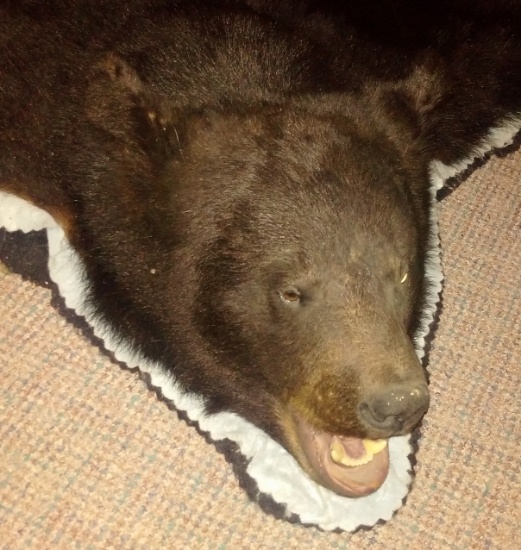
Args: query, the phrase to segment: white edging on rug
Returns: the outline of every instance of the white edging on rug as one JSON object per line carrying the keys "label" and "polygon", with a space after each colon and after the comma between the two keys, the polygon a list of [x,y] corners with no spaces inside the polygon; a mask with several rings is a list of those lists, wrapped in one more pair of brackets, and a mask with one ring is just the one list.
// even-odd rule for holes
{"label": "white edging on rug", "polygon": [[[49,246],[49,271],[51,279],[55,282],[67,306],[86,319],[107,350],[112,351],[117,359],[131,368],[136,367],[150,376],[152,386],[160,389],[165,398],[171,401],[178,410],[182,411],[215,441],[227,438],[236,443],[249,463],[246,471],[256,482],[259,490],[285,506],[287,515],[297,514],[302,523],[318,525],[325,530],[342,529],[350,532],[362,526],[372,526],[380,520],[389,520],[401,506],[412,482],[411,464],[409,460],[412,450],[408,436],[392,438],[389,443],[390,455],[390,472],[382,487],[372,495],[356,499],[340,497],[312,481],[301,469],[292,456],[260,429],[233,413],[204,414],[203,398],[183,391],[171,374],[165,373],[161,367],[134,354],[111,333],[110,329],[102,324],[82,298],[84,285],[83,268],[77,255],[68,243],[63,231],[50,215],[27,202],[12,195],[0,192],[0,225],[11,231],[47,230]],[[426,337],[435,314],[442,286],[442,278],[436,193],[448,178],[465,169],[475,158],[479,158],[492,149],[507,146],[519,130],[521,123],[518,119],[490,132],[472,157],[453,166],[447,166],[435,160],[431,166],[431,233],[425,269],[428,285],[426,305],[415,341],[418,357],[423,357]]]}

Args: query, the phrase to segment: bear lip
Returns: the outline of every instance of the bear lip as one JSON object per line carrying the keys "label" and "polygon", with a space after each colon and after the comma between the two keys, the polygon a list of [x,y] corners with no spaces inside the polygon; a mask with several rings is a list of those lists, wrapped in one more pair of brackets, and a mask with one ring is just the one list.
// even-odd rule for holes
{"label": "bear lip", "polygon": [[378,489],[384,482],[387,477],[389,469],[389,449],[388,445],[381,451],[374,456],[370,462],[359,466],[345,466],[334,461],[331,456],[331,447],[333,440],[341,441],[348,455],[350,449],[354,450],[362,446],[362,439],[358,438],[341,436],[318,430],[299,417],[294,415],[295,425],[299,443],[312,469],[311,475],[320,484],[342,496],[349,497],[360,497],[369,495]]}

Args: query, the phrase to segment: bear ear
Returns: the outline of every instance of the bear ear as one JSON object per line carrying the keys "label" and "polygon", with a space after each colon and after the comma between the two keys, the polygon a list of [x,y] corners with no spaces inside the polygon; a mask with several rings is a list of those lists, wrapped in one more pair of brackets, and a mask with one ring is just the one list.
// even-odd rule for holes
{"label": "bear ear", "polygon": [[163,96],[150,89],[127,63],[116,55],[111,54],[95,66],[89,80],[86,104],[86,114],[89,121],[118,139],[133,145],[137,144],[154,160],[158,162],[164,161],[178,153],[182,154],[180,137],[181,113]]}
{"label": "bear ear", "polygon": [[441,99],[443,94],[442,77],[443,71],[441,61],[438,61],[433,57],[426,54],[417,64],[412,72],[399,86],[397,92],[402,95],[403,100],[416,115],[420,124],[424,125],[425,121],[429,115],[435,108]]}
{"label": "bear ear", "polygon": [[387,122],[386,131],[397,146],[402,155],[416,154],[425,148],[424,137],[428,129],[429,122],[443,98],[443,90],[441,66],[433,58],[426,58],[422,60],[417,60],[417,64],[408,76],[398,81],[382,83],[372,89],[372,97],[375,104],[375,112],[386,114]]}

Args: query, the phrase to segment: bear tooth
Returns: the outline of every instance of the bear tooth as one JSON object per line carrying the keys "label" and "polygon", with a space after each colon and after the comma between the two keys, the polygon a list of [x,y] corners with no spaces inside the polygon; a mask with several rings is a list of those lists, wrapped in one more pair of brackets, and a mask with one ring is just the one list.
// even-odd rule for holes
{"label": "bear tooth", "polygon": [[369,454],[375,455],[382,451],[387,445],[387,439],[382,439],[376,440],[364,439],[363,442],[364,447]]}
{"label": "bear tooth", "polygon": [[337,440],[332,443],[330,450],[331,452],[331,457],[334,462],[338,463],[342,463],[342,461],[346,455],[345,456],[345,451],[343,445]]}

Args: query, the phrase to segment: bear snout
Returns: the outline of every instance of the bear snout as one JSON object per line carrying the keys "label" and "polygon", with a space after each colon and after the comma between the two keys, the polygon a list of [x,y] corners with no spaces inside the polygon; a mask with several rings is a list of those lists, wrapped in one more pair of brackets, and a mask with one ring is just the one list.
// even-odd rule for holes
{"label": "bear snout", "polygon": [[385,387],[380,391],[375,392],[363,399],[358,407],[361,420],[369,432],[377,431],[379,437],[387,437],[408,432],[416,425],[428,409],[430,401],[429,390],[425,383],[418,384],[416,380],[412,382],[405,382]]}

